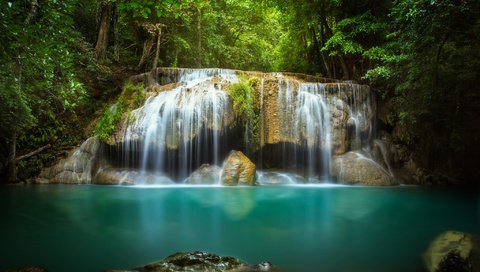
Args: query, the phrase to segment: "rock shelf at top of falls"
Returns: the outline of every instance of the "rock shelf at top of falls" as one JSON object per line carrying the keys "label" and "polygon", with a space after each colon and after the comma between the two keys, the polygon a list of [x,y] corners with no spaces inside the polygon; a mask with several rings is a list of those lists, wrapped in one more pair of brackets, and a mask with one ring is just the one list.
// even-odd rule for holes
{"label": "rock shelf at top of falls", "polygon": [[[389,185],[396,183],[391,170],[380,169],[389,163],[374,161],[379,159],[371,152],[376,135],[375,130],[376,106],[374,94],[368,86],[354,83],[332,80],[300,74],[247,72],[224,69],[201,69],[157,68],[154,83],[146,87],[147,98],[143,106],[128,113],[129,118],[124,118],[108,141],[100,143],[98,139],[88,140],[97,143],[98,147],[91,156],[80,156],[85,148],[77,150],[71,157],[42,172],[41,181],[45,183],[108,183],[136,184],[146,179],[145,183],[158,181],[164,184],[186,180],[192,184],[199,184],[199,179],[186,179],[204,163],[219,167],[232,149],[242,151],[253,163],[253,169],[283,171],[302,176],[306,180],[336,180],[341,183],[345,173],[339,175],[337,162],[346,160],[332,159],[347,155],[349,168],[361,167],[361,172],[362,178],[375,180],[355,180],[356,184]],[[254,117],[240,114],[234,104],[231,91],[233,85],[244,81],[249,78],[246,94],[252,98],[247,106],[252,110]],[[152,72],[133,77],[133,81],[151,82]],[[358,163],[346,154],[353,151],[361,155]],[[368,158],[376,164],[365,163],[364,158]],[[75,167],[66,167],[75,160]]]}

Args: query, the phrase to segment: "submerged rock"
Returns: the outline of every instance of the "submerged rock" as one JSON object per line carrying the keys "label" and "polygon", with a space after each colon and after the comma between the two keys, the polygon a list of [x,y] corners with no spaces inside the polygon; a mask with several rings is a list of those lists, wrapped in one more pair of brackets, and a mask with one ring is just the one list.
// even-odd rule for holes
{"label": "submerged rock", "polygon": [[90,183],[97,159],[100,145],[99,137],[92,137],[87,140],[67,158],[60,161],[58,163],[51,167],[43,169],[36,181],[38,183],[55,183],[78,184]]}
{"label": "submerged rock", "polygon": [[220,173],[222,169],[219,166],[206,164],[202,164],[199,168],[188,177],[185,181],[186,184],[199,185],[206,185],[219,184],[220,178]]}
{"label": "submerged rock", "polygon": [[92,183],[96,184],[105,185],[136,185],[140,184],[147,185],[170,185],[175,183],[171,179],[165,176],[152,173],[144,172],[140,172],[128,169],[107,168],[99,170],[92,181]]}
{"label": "submerged rock", "polygon": [[335,156],[332,163],[332,176],[336,177],[339,183],[346,184],[353,184],[366,185],[381,186],[396,185],[397,183],[390,173],[380,165],[371,159],[355,152],[349,152],[339,156]]}
{"label": "submerged rock", "polygon": [[248,159],[241,151],[232,150],[224,162],[223,169],[221,177],[221,183],[224,185],[254,185],[256,180],[256,168],[255,164]]}
{"label": "submerged rock", "polygon": [[152,263],[140,268],[129,270],[108,270],[108,272],[116,272],[123,271],[138,272],[142,271],[155,272],[179,272],[196,271],[217,272],[228,271],[245,272],[268,271],[280,271],[275,268],[268,262],[264,262],[257,265],[249,265],[236,258],[228,256],[224,257],[209,253],[196,251],[194,252],[180,252],[169,256],[161,261]]}
{"label": "submerged rock", "polygon": [[424,257],[425,263],[429,272],[457,271],[480,272],[480,238],[476,236],[469,234],[456,231],[448,231],[439,235],[431,244]]}
{"label": "submerged rock", "polygon": [[259,174],[257,181],[258,185],[285,185],[301,183],[305,183],[305,179],[302,176],[294,174],[287,173],[273,172],[264,172]]}

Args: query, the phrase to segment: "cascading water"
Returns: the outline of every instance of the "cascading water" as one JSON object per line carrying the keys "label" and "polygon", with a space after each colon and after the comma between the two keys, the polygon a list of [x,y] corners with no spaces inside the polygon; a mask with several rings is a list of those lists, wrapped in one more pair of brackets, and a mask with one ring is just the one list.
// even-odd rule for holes
{"label": "cascading water", "polygon": [[[211,69],[198,70],[186,69],[177,71],[177,80],[183,84],[169,91],[161,92],[148,98],[143,107],[131,112],[131,122],[127,128],[124,141],[124,149],[127,155],[132,149],[139,148],[139,168],[143,171],[151,171],[159,173],[174,173],[181,178],[185,177],[202,163],[208,163],[219,164],[221,157],[221,147],[225,145],[226,138],[222,137],[226,131],[227,125],[230,121],[227,113],[232,111],[229,97],[222,86],[238,81],[233,70]],[[173,78],[169,75],[168,80]]]}
{"label": "cascading water", "polygon": [[[291,183],[292,179],[301,182],[313,182],[335,178],[354,179],[361,169],[363,177],[370,178],[365,169],[370,167],[378,180],[386,178],[378,176],[385,173],[393,175],[387,161],[388,171],[378,171],[382,166],[363,159],[371,157],[364,151],[375,145],[375,99],[369,87],[351,82],[340,82],[293,74],[246,72],[223,69],[190,69],[158,68],[156,78],[158,84],[147,88],[147,99],[142,107],[131,111],[114,138],[107,143],[96,167],[90,175],[93,181],[100,180],[105,184],[115,184],[115,180],[128,184],[136,184],[146,180],[167,184],[173,180],[182,181],[203,164],[213,164],[219,167],[231,149],[241,150],[255,163],[258,170],[265,171],[261,175],[263,180],[271,179],[278,183]],[[236,120],[243,117],[234,111],[229,85],[239,82],[238,73],[255,78],[250,94],[254,105],[250,105],[260,116],[255,120]],[[56,176],[66,176],[58,174],[63,165],[54,171]],[[137,76],[137,80],[145,79],[149,74]],[[286,177],[283,172],[291,172]],[[245,129],[242,124],[247,124]]]}
{"label": "cascading water", "polygon": [[[319,83],[303,82],[294,77],[280,73],[264,74],[257,74],[253,76],[261,77],[256,92],[260,115],[257,135],[258,139],[250,139],[254,135],[249,135],[251,120],[246,120],[247,128],[242,134],[245,143],[244,152],[252,156],[258,167],[263,168],[264,162],[264,145],[277,143],[281,145],[279,154],[269,155],[281,157],[280,165],[273,163],[273,168],[279,168],[298,173],[311,180],[328,180],[331,174],[332,155],[342,154],[350,150],[360,149],[372,139],[374,100],[368,87],[349,82],[329,83]],[[161,92],[148,98],[143,107],[132,112],[132,121],[125,132],[124,150],[136,149],[139,154],[137,167],[144,171],[151,171],[163,173],[175,173],[182,178],[186,177],[202,163],[220,164],[226,150],[232,147],[227,144],[228,138],[223,136],[228,126],[232,124],[232,104],[228,92],[228,85],[239,81],[235,71],[223,69],[166,69],[158,71],[157,80],[160,84],[181,83],[171,90]],[[258,153],[249,149],[252,142],[258,143]],[[272,129],[270,123],[278,123],[278,128]],[[267,116],[273,109],[273,116]],[[272,132],[276,140],[272,141]]]}
{"label": "cascading water", "polygon": [[282,153],[285,159],[290,158],[288,163],[293,164],[295,168],[302,167],[298,164],[303,164],[306,169],[306,176],[312,178],[321,174],[328,179],[331,154],[331,141],[330,112],[327,103],[327,97],[325,91],[325,85],[318,83],[302,83],[295,85],[291,80],[279,80],[278,87],[278,109],[281,126],[280,130],[281,138],[289,142],[295,143],[292,155],[284,146]]}

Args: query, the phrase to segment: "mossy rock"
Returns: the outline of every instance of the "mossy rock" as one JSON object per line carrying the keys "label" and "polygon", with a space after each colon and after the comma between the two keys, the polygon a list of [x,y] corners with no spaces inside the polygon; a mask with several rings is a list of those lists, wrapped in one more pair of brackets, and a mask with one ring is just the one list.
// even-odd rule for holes
{"label": "mossy rock", "polygon": [[429,272],[437,272],[450,271],[461,272],[465,271],[472,272],[480,272],[480,241],[479,237],[469,234],[456,231],[448,231],[439,235],[431,244],[424,257],[425,263]]}
{"label": "mossy rock", "polygon": [[255,185],[256,177],[256,167],[254,163],[249,160],[241,151],[232,150],[224,162],[223,169],[221,177],[221,184],[230,186],[234,185]]}
{"label": "mossy rock", "polygon": [[245,272],[268,271],[274,272],[279,270],[271,265],[269,262],[265,262],[255,265],[250,265],[243,262],[236,258],[228,256],[221,256],[204,252],[194,251],[196,252],[179,252],[169,256],[163,260],[146,265],[144,267],[125,270],[107,270],[107,272],[141,272],[189,272],[193,271],[214,272]]}

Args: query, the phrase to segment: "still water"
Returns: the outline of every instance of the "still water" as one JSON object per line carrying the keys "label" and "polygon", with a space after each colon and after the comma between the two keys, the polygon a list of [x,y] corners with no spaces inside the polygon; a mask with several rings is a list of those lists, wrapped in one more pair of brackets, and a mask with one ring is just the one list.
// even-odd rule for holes
{"label": "still water", "polygon": [[0,270],[26,265],[40,265],[51,271],[101,271],[108,268],[127,268],[136,267],[165,257],[178,251],[206,251],[222,255],[231,255],[249,263],[257,263],[267,260],[286,271],[423,271],[422,255],[431,240],[443,231],[452,230],[480,233],[480,199],[478,190],[458,190],[437,188],[403,187],[374,188],[368,187],[291,186],[279,187],[171,187],[155,188],[103,186],[26,186],[0,188]]}

